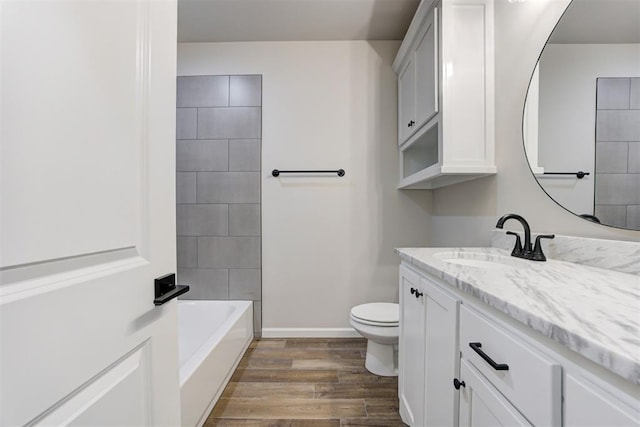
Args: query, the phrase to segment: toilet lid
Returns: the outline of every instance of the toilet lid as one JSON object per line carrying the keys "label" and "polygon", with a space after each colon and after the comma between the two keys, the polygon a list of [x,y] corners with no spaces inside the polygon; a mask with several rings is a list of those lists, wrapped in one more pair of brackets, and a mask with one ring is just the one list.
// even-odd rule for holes
{"label": "toilet lid", "polygon": [[351,311],[351,315],[356,318],[366,321],[381,323],[399,323],[399,308],[398,304],[392,303],[367,303],[369,304],[364,304],[353,307]]}

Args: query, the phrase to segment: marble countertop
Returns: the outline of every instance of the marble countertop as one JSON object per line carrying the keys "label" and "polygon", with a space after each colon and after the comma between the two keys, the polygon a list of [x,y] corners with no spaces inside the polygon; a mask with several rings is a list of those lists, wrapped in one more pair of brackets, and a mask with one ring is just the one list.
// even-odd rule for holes
{"label": "marble countertop", "polygon": [[[424,270],[466,293],[501,311],[522,323],[634,383],[640,385],[640,278],[636,275],[562,261],[533,262],[510,257],[510,251],[494,248],[400,248],[395,251],[403,260]],[[437,253],[457,251],[477,254],[474,258],[499,259],[507,262],[509,256],[516,268],[484,268],[445,262]]]}

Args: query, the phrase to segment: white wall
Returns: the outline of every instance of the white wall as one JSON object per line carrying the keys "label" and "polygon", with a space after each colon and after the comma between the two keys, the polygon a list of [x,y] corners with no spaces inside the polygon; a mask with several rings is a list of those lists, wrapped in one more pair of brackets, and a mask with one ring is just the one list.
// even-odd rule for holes
{"label": "white wall", "polygon": [[579,214],[586,213],[593,214],[594,196],[595,160],[596,78],[601,77],[628,77],[637,76],[640,62],[640,44],[556,44],[546,46],[540,63],[539,165],[547,171],[588,171],[592,174],[580,180],[573,178],[543,178],[540,182],[545,189],[554,199],[573,212]]}
{"label": "white wall", "polygon": [[[359,42],[188,43],[178,45],[178,75],[263,74],[262,230],[263,302],[263,334],[270,335],[269,328],[348,328],[349,309],[356,304],[373,301],[397,301],[398,260],[393,247],[428,245],[430,192],[404,192],[395,190],[398,178],[396,79],[390,65],[399,46],[398,42]],[[270,172],[274,169],[307,169],[345,168],[346,177],[271,177]]]}
{"label": "white wall", "polygon": [[[524,152],[522,137],[522,117],[524,101],[528,83],[542,48],[559,17],[568,4],[570,0],[538,0],[512,4],[506,0],[497,0],[495,5],[496,93],[496,159],[498,175],[435,190],[433,196],[432,223],[430,229],[430,244],[434,246],[449,245],[469,245],[480,246],[489,244],[489,231],[495,224],[498,217],[509,212],[521,213],[528,220],[533,230],[543,232],[590,237],[639,241],[640,233],[612,228],[591,223],[575,216],[553,202],[538,185],[530,172]],[[520,231],[520,225],[509,222],[509,227]]]}

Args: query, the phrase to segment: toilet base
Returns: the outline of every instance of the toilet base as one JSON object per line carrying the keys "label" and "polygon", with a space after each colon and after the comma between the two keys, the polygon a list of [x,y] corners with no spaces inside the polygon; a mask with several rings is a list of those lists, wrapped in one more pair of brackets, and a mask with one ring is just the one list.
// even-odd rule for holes
{"label": "toilet base", "polygon": [[397,363],[397,353],[396,346],[392,344],[380,344],[376,343],[371,340],[368,340],[367,345],[367,350],[365,364],[366,369],[373,374],[381,376],[398,376]]}

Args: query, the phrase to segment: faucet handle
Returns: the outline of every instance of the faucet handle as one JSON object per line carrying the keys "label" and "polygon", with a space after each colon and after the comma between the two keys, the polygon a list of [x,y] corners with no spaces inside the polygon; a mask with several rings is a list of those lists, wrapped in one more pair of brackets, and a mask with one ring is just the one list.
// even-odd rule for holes
{"label": "faucet handle", "polygon": [[515,233],[516,232],[507,231],[506,234],[508,235],[512,235],[516,237],[516,240],[514,248],[512,251],[511,256],[518,257],[522,257],[523,255],[523,249],[521,241],[519,234]]}
{"label": "faucet handle", "polygon": [[533,251],[531,259],[535,261],[546,261],[546,258],[542,250],[541,243],[541,239],[551,239],[555,238],[555,235],[538,235],[535,240],[534,250]]}

